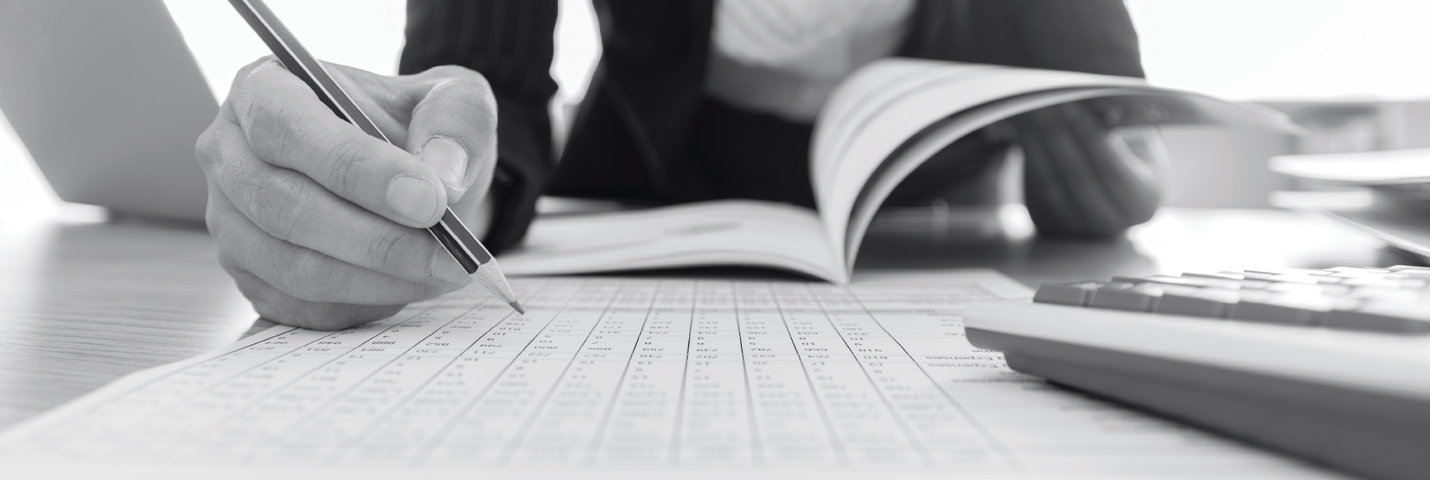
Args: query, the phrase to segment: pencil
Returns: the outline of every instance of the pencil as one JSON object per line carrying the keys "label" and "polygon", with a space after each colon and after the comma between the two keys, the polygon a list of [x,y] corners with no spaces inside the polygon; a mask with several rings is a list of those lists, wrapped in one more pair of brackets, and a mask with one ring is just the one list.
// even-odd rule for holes
{"label": "pencil", "polygon": [[[230,2],[276,56],[284,67],[310,87],[324,103],[339,117],[356,126],[366,133],[388,143],[392,143],[334,80],[322,64],[312,57],[262,0],[230,0]],[[427,229],[437,241],[468,274],[519,313],[524,314],[524,309],[520,304],[495,259],[448,207],[438,223]]]}

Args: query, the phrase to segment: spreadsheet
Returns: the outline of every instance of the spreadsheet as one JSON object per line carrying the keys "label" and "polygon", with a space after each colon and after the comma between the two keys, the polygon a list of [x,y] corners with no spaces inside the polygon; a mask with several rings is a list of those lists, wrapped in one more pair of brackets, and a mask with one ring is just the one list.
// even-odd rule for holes
{"label": "spreadsheet", "polygon": [[998,274],[984,273],[924,284],[874,282],[849,286],[788,281],[745,281],[602,277],[516,279],[512,285],[529,310],[523,316],[474,287],[410,306],[394,317],[334,333],[277,326],[208,355],[133,375],[0,437],[0,462],[115,462],[127,464],[501,470],[649,469],[1049,472],[1106,464],[1134,474],[1187,466],[1201,472],[1307,473],[1292,463],[1182,426],[1056,387],[1006,368],[999,353],[973,348],[964,338],[959,313],[970,302],[1024,293]]}

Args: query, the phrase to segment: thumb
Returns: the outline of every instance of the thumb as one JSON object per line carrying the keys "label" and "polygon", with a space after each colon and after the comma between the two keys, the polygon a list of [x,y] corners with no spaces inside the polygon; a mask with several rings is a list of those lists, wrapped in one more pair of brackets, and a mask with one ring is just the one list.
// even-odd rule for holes
{"label": "thumb", "polygon": [[449,204],[456,203],[469,193],[481,198],[485,195],[492,181],[497,157],[497,108],[495,99],[485,79],[474,71],[459,67],[440,67],[414,76],[421,98],[413,109],[407,137],[409,151],[435,170],[446,188]]}

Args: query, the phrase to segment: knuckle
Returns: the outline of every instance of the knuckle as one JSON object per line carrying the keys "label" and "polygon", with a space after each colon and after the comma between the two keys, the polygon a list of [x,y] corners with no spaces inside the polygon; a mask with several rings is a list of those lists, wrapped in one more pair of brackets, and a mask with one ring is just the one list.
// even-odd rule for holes
{"label": "knuckle", "polygon": [[237,261],[228,249],[221,244],[217,250],[217,256],[220,266],[232,277],[237,281],[242,281],[247,279],[237,273],[242,270]]}
{"label": "knuckle", "polygon": [[253,153],[267,163],[291,168],[295,164],[303,163],[303,157],[315,145],[323,145],[324,140],[334,144],[342,144],[341,131],[328,124],[316,124],[302,119],[304,107],[293,102],[285,102],[273,97],[249,105],[247,115],[249,119],[243,131]]}
{"label": "knuckle", "polygon": [[212,166],[217,163],[221,150],[217,129],[214,125],[211,125],[203,131],[197,139],[195,145],[195,154],[199,164],[206,172],[210,171]]}
{"label": "knuckle", "polygon": [[441,65],[430,68],[427,72],[428,76],[439,77],[448,77],[456,75],[460,75],[461,71],[467,69],[454,65]]}
{"label": "knuckle", "polygon": [[433,77],[442,78],[463,78],[475,75],[480,77],[480,74],[469,68],[457,65],[439,65],[428,70],[428,74]]}
{"label": "knuckle", "polygon": [[363,154],[364,142],[346,141],[338,141],[335,137],[331,143],[334,147],[327,151],[328,158],[323,163],[327,169],[327,180],[328,188],[341,196],[348,197],[359,189],[363,182],[365,173],[369,164],[368,156]]}
{"label": "knuckle", "polygon": [[270,162],[285,158],[293,140],[291,124],[295,109],[282,102],[263,100],[249,103],[246,114],[248,127],[245,131],[249,142],[254,148],[256,153]]}
{"label": "knuckle", "polygon": [[373,229],[366,243],[366,251],[369,259],[384,271],[393,269],[411,263],[404,261],[407,233],[401,229],[391,228]]}
{"label": "knuckle", "polygon": [[223,253],[224,230],[222,226],[220,218],[222,214],[219,208],[214,204],[215,200],[210,199],[206,207],[205,214],[205,225],[210,234],[219,241],[220,254]]}
{"label": "knuckle", "polygon": [[486,90],[490,89],[489,83],[485,76],[479,72],[465,67],[455,66],[456,68],[452,76],[463,81],[471,83],[478,88]]}
{"label": "knuckle", "polygon": [[246,114],[251,113],[251,108],[256,100],[268,97],[262,93],[264,89],[257,85],[263,81],[261,74],[270,66],[276,66],[276,59],[270,55],[259,59],[241,68],[235,77],[230,92],[230,100],[245,107],[239,118],[251,118]]}
{"label": "knuckle", "polygon": [[292,241],[302,232],[301,227],[307,224],[309,216],[314,209],[310,203],[316,201],[312,187],[295,175],[275,174],[256,186],[250,199],[249,211],[254,222],[271,235],[281,240]]}
{"label": "knuckle", "polygon": [[485,114],[494,114],[496,106],[494,93],[487,79],[479,73],[471,72],[471,75],[465,76],[455,79],[452,83],[461,89],[464,94],[463,97],[468,99],[474,106],[479,107],[479,112]]}
{"label": "knuckle", "polygon": [[238,73],[238,78],[247,78],[253,71],[269,65],[278,66],[278,60],[276,56],[271,54],[264,55],[241,67]]}
{"label": "knuckle", "polygon": [[286,293],[299,299],[311,302],[327,302],[337,297],[337,293],[347,288],[347,283],[343,277],[325,257],[315,252],[305,250],[290,259],[290,264],[278,274],[281,289]]}
{"label": "knuckle", "polygon": [[431,89],[428,93],[430,97],[442,90],[453,100],[458,101],[463,110],[470,110],[478,114],[494,116],[496,105],[494,93],[488,80],[482,74],[464,67],[452,66],[452,70],[448,70],[449,74],[444,75]]}
{"label": "knuckle", "polygon": [[214,178],[224,173],[224,166],[230,163],[241,154],[242,144],[235,135],[229,120],[220,115],[198,136],[195,142],[195,156],[198,164],[208,178]]}

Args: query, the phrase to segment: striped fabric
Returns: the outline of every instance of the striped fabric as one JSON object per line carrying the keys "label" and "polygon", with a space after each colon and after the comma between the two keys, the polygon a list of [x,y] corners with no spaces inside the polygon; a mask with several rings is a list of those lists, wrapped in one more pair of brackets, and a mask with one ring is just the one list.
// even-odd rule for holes
{"label": "striped fabric", "polygon": [[496,202],[496,215],[484,241],[489,250],[498,251],[520,241],[535,213],[535,203],[554,167],[547,104],[558,88],[549,72],[554,53],[554,36],[558,0],[410,0],[407,11],[406,44],[400,60],[399,72],[403,74],[417,73],[439,65],[460,65],[483,73],[497,96],[499,117],[498,138],[499,165],[492,195]]}
{"label": "striped fabric", "polygon": [[518,2],[501,0],[415,0],[408,3],[406,35],[407,43],[403,51],[400,68],[401,73],[415,73],[434,66],[448,64],[461,65],[482,73],[501,95],[525,103],[545,105],[558,88],[548,73],[555,50],[553,38],[557,13],[557,0],[523,0]]}
{"label": "striped fabric", "polygon": [[[841,17],[826,9],[845,8],[834,0],[789,0],[835,20],[797,20],[772,0],[720,0],[728,9],[717,14],[715,0],[593,0],[602,29],[603,58],[558,168],[552,157],[547,103],[558,87],[549,76],[558,0],[409,0],[407,42],[400,68],[403,73],[419,72],[438,65],[462,65],[485,74],[495,90],[500,110],[497,217],[485,241],[494,250],[515,244],[525,232],[540,193],[656,201],[687,201],[720,198],[755,198],[811,205],[806,151],[810,127],[722,102],[704,92],[709,58],[738,57],[754,64],[787,62],[817,43],[785,42],[772,48],[760,39],[822,38]],[[893,53],[902,56],[1142,77],[1136,34],[1122,0],[914,0],[902,45]],[[746,19],[737,30],[714,32],[715,16]],[[859,10],[875,16],[888,12],[876,9]]]}

